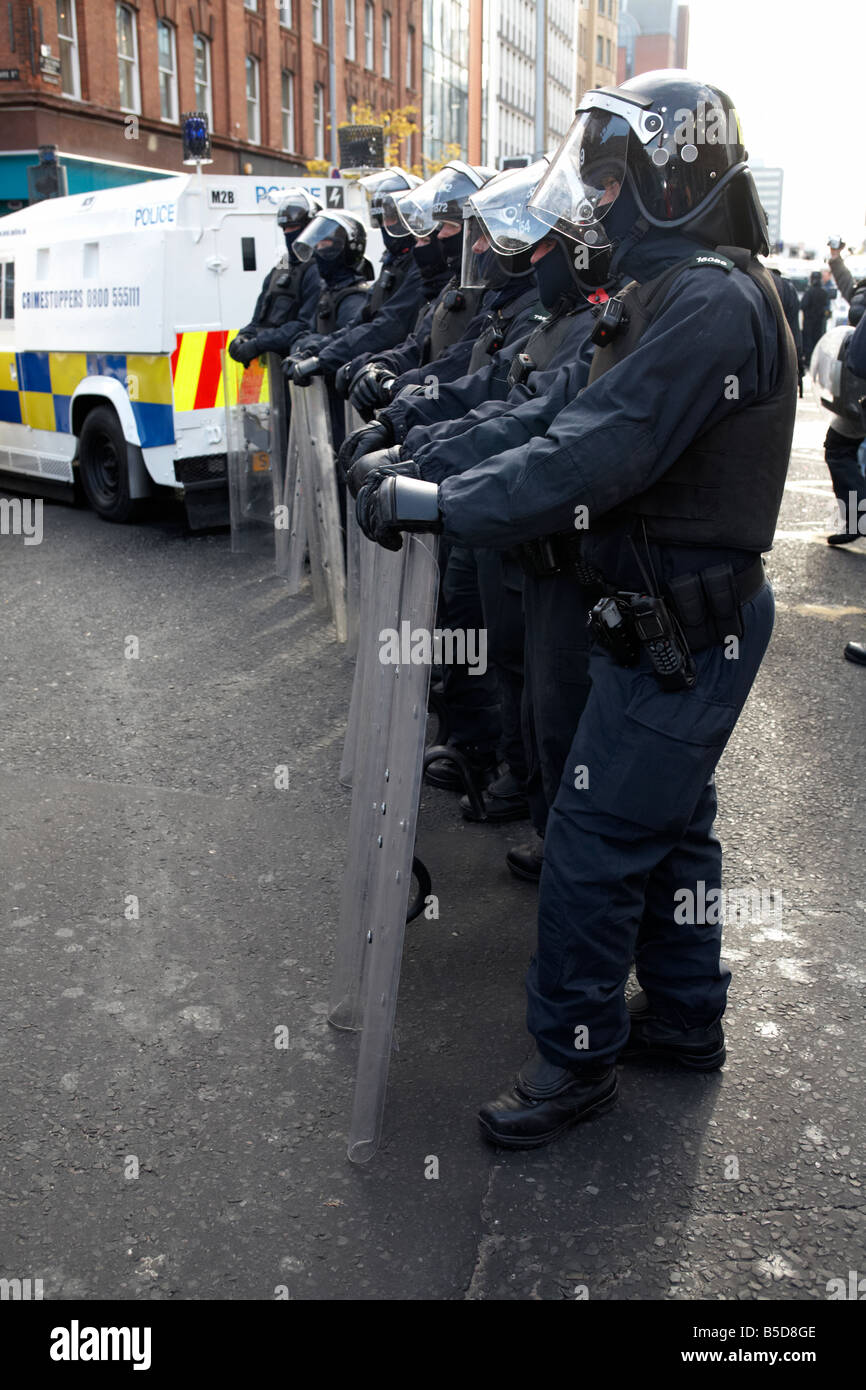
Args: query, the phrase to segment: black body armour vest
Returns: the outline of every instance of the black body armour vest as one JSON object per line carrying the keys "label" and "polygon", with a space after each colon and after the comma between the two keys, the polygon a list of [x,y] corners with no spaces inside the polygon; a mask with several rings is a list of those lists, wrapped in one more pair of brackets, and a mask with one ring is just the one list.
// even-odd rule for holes
{"label": "black body armour vest", "polygon": [[532,286],[500,309],[489,311],[488,322],[475,341],[467,370],[470,374],[487,365],[487,361],[490,355],[501,350],[507,344],[514,320],[533,303],[539,303],[539,311],[543,310],[538,298],[537,286]]}
{"label": "black body armour vest", "polygon": [[751,277],[772,309],[777,325],[778,357],[774,385],[768,395],[737,410],[700,434],[653,485],[605,515],[595,532],[645,522],[648,539],[659,543],[739,549],[760,552],[771,548],[785,483],[794,428],[797,394],[797,362],[793,339],[770,273],[747,251],[740,248],[720,247],[678,264],[643,285],[631,284],[618,294],[629,320],[608,346],[596,348],[589,373],[589,384],[629,355],[663,307],[669,288],[686,267],[703,266],[728,274],[736,267]]}
{"label": "black body armour vest", "polygon": [[380,271],[372,286],[367,304],[364,309],[364,319],[368,322],[372,320],[385,302],[401,283],[414,259],[411,254],[407,253],[396,259]]}
{"label": "black body armour vest", "polygon": [[434,362],[453,344],[463,336],[471,320],[476,315],[483,291],[479,289],[460,289],[458,277],[454,277],[444,288],[438,298],[432,318],[429,338],[425,348],[424,362]]}
{"label": "black body armour vest", "polygon": [[296,261],[288,266],[278,264],[270,273],[268,280],[261,323],[261,327],[281,327],[288,317],[288,306],[298,301],[305,266]]}
{"label": "black body armour vest", "polygon": [[512,360],[508,378],[509,387],[523,383],[532,372],[544,370],[559,351],[573,331],[575,314],[588,310],[587,304],[583,303],[564,312],[556,310],[530,334],[523,348]]}
{"label": "black body armour vest", "polygon": [[321,334],[328,334],[334,332],[337,327],[337,313],[339,306],[345,298],[351,295],[359,295],[369,289],[369,282],[360,281],[339,287],[336,291],[326,288],[321,292],[317,305],[317,326],[316,331]]}

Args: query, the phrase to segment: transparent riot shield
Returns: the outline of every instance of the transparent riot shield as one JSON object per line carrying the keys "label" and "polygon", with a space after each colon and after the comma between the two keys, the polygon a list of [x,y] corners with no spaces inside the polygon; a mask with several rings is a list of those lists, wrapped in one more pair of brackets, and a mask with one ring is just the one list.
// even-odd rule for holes
{"label": "transparent riot shield", "polygon": [[429,537],[405,535],[401,553],[380,552],[367,570],[366,542],[362,541],[362,591],[364,604],[372,588],[372,622],[362,610],[359,661],[364,657],[363,700],[356,749],[350,831],[329,1019],[338,1027],[362,1029],[348,1151],[351,1161],[366,1162],[378,1148],[390,1059],[405,926],[412,878],[415,834],[422,779],[430,662],[414,663],[405,651],[388,652],[387,637],[398,644],[419,630],[432,636],[438,588],[437,542]]}
{"label": "transparent riot shield", "polygon": [[[358,635],[355,669],[339,777],[341,784],[348,787],[353,785],[355,770],[363,754],[358,742],[368,731],[368,713],[374,701],[369,686],[373,676],[370,660],[377,660],[377,636],[394,619],[394,613],[387,612],[391,590],[396,585],[394,605],[397,601],[401,566],[394,554],[366,541],[357,525],[353,501],[349,498],[348,526],[354,519],[354,530],[357,540],[359,578]],[[384,572],[389,565],[396,577]]]}
{"label": "transparent riot shield", "polygon": [[299,593],[304,577],[304,565],[307,549],[306,519],[301,486],[298,443],[298,426],[290,411],[289,431],[281,513],[282,526],[277,530],[277,550],[276,557],[277,573],[286,578],[289,595]]}
{"label": "transparent riot shield", "polygon": [[304,509],[313,593],[317,604],[329,610],[335,626],[338,641],[345,642],[347,635],[345,567],[335,464],[331,441],[328,405],[324,383],[317,378],[304,388],[291,385],[291,411],[295,426],[298,455],[299,484]]}
{"label": "transparent riot shield", "polygon": [[[347,490],[346,505],[346,592],[347,614],[347,656],[355,657],[358,650],[360,611],[360,545],[361,533],[357,523],[353,500]],[[362,426],[364,422],[349,401],[345,402],[345,432],[347,437]]]}
{"label": "transparent riot shield", "polygon": [[287,425],[284,387],[277,356],[256,359],[245,368],[224,353],[222,358],[226,419],[227,465],[232,543],[233,552],[259,554],[266,558],[275,557],[275,526],[284,491]]}

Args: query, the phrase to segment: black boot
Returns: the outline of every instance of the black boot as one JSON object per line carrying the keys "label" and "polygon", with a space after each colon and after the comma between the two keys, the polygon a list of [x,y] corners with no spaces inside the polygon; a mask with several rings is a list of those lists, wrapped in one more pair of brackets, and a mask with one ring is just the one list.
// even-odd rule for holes
{"label": "black boot", "polygon": [[[447,744],[455,747],[464,757],[469,765],[470,771],[479,789],[483,790],[496,774],[498,761],[495,749],[483,749],[474,744],[462,743],[449,739]],[[438,758],[431,762],[424,772],[425,781],[431,785],[453,791],[465,791],[465,786],[457,766],[446,758]]]}
{"label": "black boot", "polygon": [[543,860],[544,840],[536,831],[531,841],[514,847],[507,852],[505,857],[508,867],[515,876],[523,880],[537,883],[540,879]]}
{"label": "black boot", "polygon": [[641,991],[627,1001],[631,1024],[630,1037],[619,1055],[618,1062],[629,1062],[648,1058],[672,1061],[688,1069],[699,1071],[717,1070],[724,1064],[726,1057],[724,1033],[719,1020],[703,1027],[681,1030],[654,1015],[645,993]]}
{"label": "black boot", "polygon": [[[525,784],[515,777],[510,768],[506,768],[492,781],[482,793],[486,820],[493,823],[503,823],[528,819],[530,812],[525,790]],[[474,811],[468,796],[462,796],[459,805],[464,818],[471,821],[477,821],[481,819]]]}
{"label": "black boot", "polygon": [[848,642],[844,650],[844,657],[855,664],[866,665],[866,644],[854,642]]}
{"label": "black boot", "polygon": [[483,1136],[490,1144],[511,1149],[528,1149],[542,1146],[575,1124],[612,1106],[617,1098],[617,1078],[615,1068],[607,1064],[587,1065],[581,1068],[567,1069],[550,1063],[536,1051],[522,1066],[512,1088],[481,1108],[479,1118]]}
{"label": "black boot", "polygon": [[832,546],[838,546],[850,544],[861,538],[859,532],[838,532],[830,534],[827,538],[827,543]]}

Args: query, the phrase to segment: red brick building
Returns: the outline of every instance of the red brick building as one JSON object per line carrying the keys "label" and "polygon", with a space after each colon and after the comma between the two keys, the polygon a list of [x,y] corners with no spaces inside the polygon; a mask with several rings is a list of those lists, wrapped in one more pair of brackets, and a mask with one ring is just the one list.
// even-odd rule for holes
{"label": "red brick building", "polygon": [[[352,103],[368,103],[376,110],[421,105],[421,0],[169,0],[46,0],[41,4],[12,4],[12,24],[0,25],[0,212],[26,198],[26,165],[34,163],[39,145],[56,145],[69,171],[69,192],[135,180],[146,169],[174,172],[181,169],[180,112],[205,108],[211,119],[214,172],[287,174],[304,172],[304,160],[331,157],[331,88],[333,79],[337,123],[347,119]],[[420,157],[420,137],[415,135],[402,156],[407,163]]]}

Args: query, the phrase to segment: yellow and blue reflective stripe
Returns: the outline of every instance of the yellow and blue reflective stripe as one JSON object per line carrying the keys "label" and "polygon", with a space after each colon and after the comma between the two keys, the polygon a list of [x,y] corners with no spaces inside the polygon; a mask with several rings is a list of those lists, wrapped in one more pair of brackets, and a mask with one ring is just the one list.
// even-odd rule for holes
{"label": "yellow and blue reflective stripe", "polygon": [[[21,424],[47,431],[70,433],[70,408],[72,395],[81,381],[87,376],[107,376],[116,379],[128,394],[143,448],[175,443],[174,413],[224,407],[226,395],[222,372],[222,352],[236,333],[204,330],[178,334],[173,354],[146,354],[52,351],[0,352],[0,422]],[[267,401],[267,374],[250,368],[245,386],[257,400]],[[236,400],[244,369],[230,360],[231,386],[230,399]]]}

